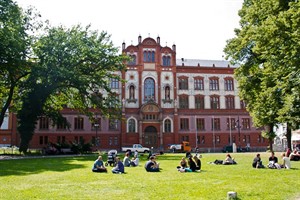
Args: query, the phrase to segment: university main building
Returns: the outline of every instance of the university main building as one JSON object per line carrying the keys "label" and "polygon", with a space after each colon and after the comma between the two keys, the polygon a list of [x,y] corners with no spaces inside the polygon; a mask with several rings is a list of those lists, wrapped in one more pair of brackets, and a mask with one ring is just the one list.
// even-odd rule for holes
{"label": "university main building", "polygon": [[[37,124],[36,130],[29,148],[43,148],[49,143],[65,143],[82,140],[94,143],[98,149],[119,149],[123,146],[131,145],[136,143],[162,150],[166,150],[170,144],[176,144],[185,141],[189,141],[192,148],[198,147],[202,152],[209,152],[220,151],[224,146],[234,143],[241,147],[249,146],[253,150],[265,147],[269,144],[261,135],[261,130],[252,126],[252,120],[245,108],[245,103],[238,97],[238,85],[233,75],[236,67],[231,65],[226,61],[203,60],[176,58],[176,45],[162,47],[160,43],[160,37],[143,39],[139,35],[137,45],[130,45],[122,44],[122,52],[133,58],[127,64],[127,72],[114,72],[125,79],[126,84],[111,79],[111,88],[118,93],[123,105],[122,110],[123,121],[106,119],[97,114],[98,120],[96,124],[90,122],[87,116],[83,116],[74,110],[68,109],[63,110],[64,115],[71,125],[70,130],[63,126],[53,126],[47,118],[41,117]],[[11,117],[8,121],[7,130],[0,130],[0,144],[10,144],[19,146],[19,138],[16,130],[15,117]]]}

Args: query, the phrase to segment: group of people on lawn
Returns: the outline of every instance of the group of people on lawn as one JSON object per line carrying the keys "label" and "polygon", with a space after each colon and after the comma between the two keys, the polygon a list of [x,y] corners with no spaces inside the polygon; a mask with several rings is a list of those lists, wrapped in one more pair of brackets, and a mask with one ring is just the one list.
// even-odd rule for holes
{"label": "group of people on lawn", "polygon": [[[291,169],[291,165],[290,158],[285,154],[287,153],[282,153],[282,164],[279,164],[278,162],[278,158],[276,157],[274,152],[271,152],[271,156],[269,158],[269,162],[267,166],[268,168],[273,169],[280,169],[284,168],[287,169]],[[265,168],[265,167],[262,163],[262,161],[260,157],[260,154],[257,154],[255,158],[253,159],[252,166],[254,168]]]}
{"label": "group of people on lawn", "polygon": [[[200,155],[195,155],[187,154],[187,159],[186,157],[182,157],[176,169],[180,172],[195,172],[201,170],[201,164]],[[130,153],[126,151],[126,153],[122,163],[120,157],[116,157],[115,165],[112,170],[112,173],[125,173],[125,167],[135,167],[139,165],[138,151],[136,151],[132,159],[130,159]],[[282,164],[278,164],[278,158],[276,157],[274,152],[271,152],[271,156],[269,158],[269,162],[267,167],[271,169],[282,169],[280,168],[290,169],[291,165],[290,158],[284,152],[282,155]],[[148,172],[159,172],[160,170],[159,164],[156,160],[156,156],[149,153],[149,160],[145,164],[145,170]],[[99,156],[97,160],[94,162],[92,170],[94,172],[107,172],[107,168],[105,167],[101,156]],[[230,154],[227,154],[225,160],[216,160],[210,164],[222,164],[224,165],[237,164]],[[257,154],[252,163],[253,168],[266,168],[263,164],[261,159],[260,154]],[[300,156],[299,152],[293,152],[290,156]]]}
{"label": "group of people on lawn", "polygon": [[180,172],[193,172],[200,171],[201,169],[201,164],[200,155],[199,157],[196,155],[193,156],[189,154],[187,158],[187,161],[185,157],[182,157],[182,158],[179,163],[179,166],[177,166],[177,170]]}
{"label": "group of people on lawn", "polygon": [[[130,153],[128,152],[126,152],[125,156],[122,162],[120,157],[116,157],[115,160],[115,165],[112,170],[112,173],[121,174],[121,173],[125,173],[125,167],[131,167],[129,166],[135,167],[139,165],[139,163],[138,152],[136,151],[132,159],[130,159]],[[94,162],[92,170],[94,172],[107,172],[107,168],[104,166],[104,162],[103,161],[102,156],[99,156],[97,160]]]}

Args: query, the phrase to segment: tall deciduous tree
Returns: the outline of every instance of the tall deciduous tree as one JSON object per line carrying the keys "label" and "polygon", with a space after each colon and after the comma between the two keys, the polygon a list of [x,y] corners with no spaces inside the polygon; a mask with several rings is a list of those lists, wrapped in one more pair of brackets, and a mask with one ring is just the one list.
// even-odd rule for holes
{"label": "tall deciduous tree", "polygon": [[68,29],[64,27],[49,28],[46,35],[42,36],[34,46],[34,52],[36,56],[36,67],[32,69],[30,76],[25,84],[28,85],[26,94],[22,97],[22,108],[18,113],[19,124],[18,129],[21,136],[20,152],[27,152],[29,142],[33,136],[36,123],[39,117],[43,115],[50,117],[55,122],[59,121],[62,117],[59,111],[64,107],[73,108],[85,114],[90,114],[89,108],[99,109],[102,115],[106,115],[108,118],[120,116],[119,109],[121,105],[117,95],[111,89],[109,84],[111,79],[117,79],[122,81],[119,76],[114,75],[112,72],[120,71],[124,70],[124,63],[126,57],[118,54],[118,48],[114,47],[110,39],[109,35],[105,32],[92,31],[89,26],[85,28],[77,26]]}
{"label": "tall deciduous tree", "polygon": [[235,73],[236,79],[238,80],[241,98],[245,100],[247,104],[247,108],[253,118],[255,126],[269,126],[268,130],[265,136],[269,139],[271,144],[274,137],[273,128],[274,124],[281,123],[288,123],[288,129],[287,135],[288,141],[288,146],[291,147],[291,128],[296,128],[300,125],[299,115],[300,111],[299,104],[299,87],[300,57],[300,36],[299,32],[300,20],[300,1],[274,0],[245,0],[242,9],[238,12],[241,18],[240,22],[241,28],[235,30],[236,37],[227,41],[225,52],[228,58],[235,63],[241,64]]}
{"label": "tall deciduous tree", "polygon": [[23,12],[17,4],[11,0],[0,0],[0,126],[2,125],[6,112],[11,105],[12,101],[16,101],[19,96],[18,94],[18,89],[23,80],[30,72],[31,66],[29,58],[30,53],[30,49],[33,39],[30,33],[33,33],[39,25],[39,24],[36,20],[39,15],[33,12],[33,9],[28,9],[27,11]]}

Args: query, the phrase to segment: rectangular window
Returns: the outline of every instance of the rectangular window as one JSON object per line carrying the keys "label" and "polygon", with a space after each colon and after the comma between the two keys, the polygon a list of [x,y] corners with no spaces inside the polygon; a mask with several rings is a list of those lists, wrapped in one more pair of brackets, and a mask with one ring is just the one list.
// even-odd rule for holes
{"label": "rectangular window", "polygon": [[197,145],[199,145],[201,141],[201,140],[200,136],[197,136]]}
{"label": "rectangular window", "polygon": [[218,79],[210,79],[209,82],[209,89],[212,90],[219,90],[219,83]]}
{"label": "rectangular window", "polygon": [[189,136],[182,136],[181,138],[181,142],[184,141],[190,142],[189,141]]}
{"label": "rectangular window", "polygon": [[195,96],[195,108],[198,109],[204,109],[204,104],[205,106],[204,100],[204,96]]}
{"label": "rectangular window", "polygon": [[47,145],[48,143],[48,136],[40,136],[39,139],[39,144],[42,145]]}
{"label": "rectangular window", "polygon": [[197,90],[204,90],[204,83],[203,79],[194,79],[194,89]]}
{"label": "rectangular window", "polygon": [[236,123],[235,118],[227,118],[227,130],[235,130],[236,128]]}
{"label": "rectangular window", "polygon": [[75,117],[74,120],[74,129],[77,130],[83,130],[84,126],[84,119],[81,117]]}
{"label": "rectangular window", "polygon": [[180,121],[180,130],[189,130],[189,119],[187,118],[181,118]]}
{"label": "rectangular window", "polygon": [[205,136],[202,136],[201,139],[201,144],[205,144]]}
{"label": "rectangular window", "polygon": [[109,123],[109,130],[118,130],[118,120],[113,119],[111,120],[110,118]]}
{"label": "rectangular window", "polygon": [[246,104],[242,99],[240,102],[241,109],[245,109],[246,108]]}
{"label": "rectangular window", "polygon": [[225,91],[233,91],[234,90],[233,79],[226,79],[224,83],[225,84],[224,88],[225,86]]}
{"label": "rectangular window", "polygon": [[188,90],[188,79],[186,78],[179,78],[179,90]]}
{"label": "rectangular window", "polygon": [[217,144],[220,144],[220,136],[216,135],[218,136],[215,136],[215,140]]}
{"label": "rectangular window", "polygon": [[41,117],[39,121],[39,129],[42,130],[48,130],[49,128],[49,118],[47,117]]}
{"label": "rectangular window", "polygon": [[242,129],[247,130],[251,129],[250,128],[250,119],[248,118],[243,118],[242,121]]}
{"label": "rectangular window", "polygon": [[197,130],[205,130],[205,119],[203,118],[197,118],[196,120],[197,126]]}
{"label": "rectangular window", "polygon": [[111,135],[109,138],[109,146],[112,146],[113,142],[113,137]]}
{"label": "rectangular window", "polygon": [[234,109],[235,107],[234,101],[234,97],[232,96],[226,96],[225,99],[226,109]]}
{"label": "rectangular window", "polygon": [[114,138],[114,144],[115,146],[118,145],[118,137],[116,135]]}
{"label": "rectangular window", "polygon": [[183,95],[179,96],[179,108],[184,109],[188,109],[189,107],[188,96],[186,95]]}
{"label": "rectangular window", "polygon": [[218,118],[212,118],[211,121],[212,126],[212,130],[220,130],[220,119]]}
{"label": "rectangular window", "polygon": [[220,109],[219,97],[217,96],[212,96],[211,98],[210,96],[211,109]]}
{"label": "rectangular window", "polygon": [[59,122],[58,121],[57,128],[59,130],[66,130],[67,126],[67,120],[64,116],[63,119],[63,120]]}
{"label": "rectangular window", "polygon": [[111,89],[119,89],[119,81],[118,80],[114,78],[110,78],[110,83]]}

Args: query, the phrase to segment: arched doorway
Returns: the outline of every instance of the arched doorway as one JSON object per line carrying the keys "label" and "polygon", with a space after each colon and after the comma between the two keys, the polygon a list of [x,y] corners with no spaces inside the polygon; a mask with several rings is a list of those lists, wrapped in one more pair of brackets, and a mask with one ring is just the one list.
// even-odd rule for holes
{"label": "arched doorway", "polygon": [[157,129],[153,126],[150,126],[146,127],[146,128],[144,132],[144,145],[147,147],[152,148],[150,147],[156,148],[158,147],[157,136]]}

